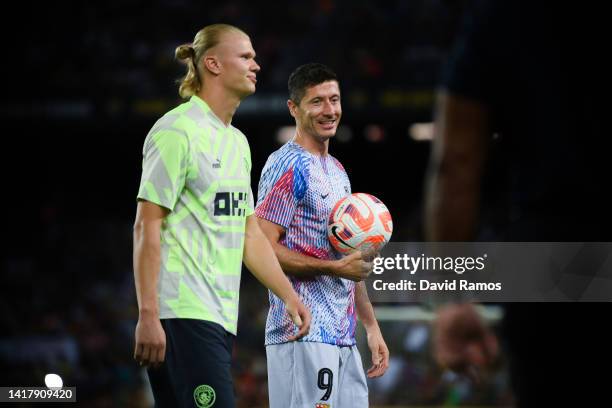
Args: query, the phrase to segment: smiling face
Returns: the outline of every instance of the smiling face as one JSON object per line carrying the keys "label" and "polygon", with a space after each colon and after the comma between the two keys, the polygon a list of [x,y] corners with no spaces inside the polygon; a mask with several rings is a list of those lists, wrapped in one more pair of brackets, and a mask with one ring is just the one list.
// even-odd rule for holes
{"label": "smiling face", "polygon": [[219,74],[225,88],[235,93],[241,99],[254,93],[256,88],[256,76],[261,67],[255,61],[255,53],[249,37],[239,32],[228,32],[223,34],[220,42],[216,47],[216,52],[220,66]]}
{"label": "smiling face", "polygon": [[330,80],[307,88],[304,95],[298,104],[291,100],[287,101],[292,116],[296,119],[296,124],[298,133],[315,139],[319,141],[327,141],[335,135],[342,113],[340,97],[340,92],[338,82],[334,80]]}

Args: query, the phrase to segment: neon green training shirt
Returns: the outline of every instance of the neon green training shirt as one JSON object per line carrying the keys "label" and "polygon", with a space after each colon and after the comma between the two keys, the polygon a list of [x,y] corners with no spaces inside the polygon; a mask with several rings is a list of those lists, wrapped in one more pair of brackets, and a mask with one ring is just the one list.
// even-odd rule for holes
{"label": "neon green training shirt", "polygon": [[238,306],[246,217],[253,215],[253,199],[250,184],[251,159],[249,145],[245,135],[232,126],[226,126],[200,97],[193,96],[189,101],[178,106],[159,119],[146,137],[143,150],[143,168],[138,197],[171,210],[161,225],[161,263],[158,289],[160,318],[189,318],[216,322],[235,335],[237,331]]}

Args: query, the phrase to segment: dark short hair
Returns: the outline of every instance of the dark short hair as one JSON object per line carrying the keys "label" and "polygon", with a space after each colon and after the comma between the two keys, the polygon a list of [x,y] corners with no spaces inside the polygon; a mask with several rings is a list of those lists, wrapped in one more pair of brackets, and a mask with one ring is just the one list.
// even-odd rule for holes
{"label": "dark short hair", "polygon": [[289,78],[288,83],[289,97],[294,103],[299,104],[306,92],[307,88],[317,85],[327,81],[338,81],[336,74],[331,68],[319,63],[309,63],[300,66],[292,72]]}

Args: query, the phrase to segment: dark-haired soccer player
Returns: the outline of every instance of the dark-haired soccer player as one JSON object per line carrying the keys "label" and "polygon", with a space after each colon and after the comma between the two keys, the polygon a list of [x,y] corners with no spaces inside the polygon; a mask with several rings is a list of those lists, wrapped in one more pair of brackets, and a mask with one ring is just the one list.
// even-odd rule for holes
{"label": "dark-haired soccer player", "polygon": [[330,68],[320,64],[306,64],[296,69],[289,78],[289,110],[296,122],[296,134],[294,138],[270,156],[263,170],[259,186],[258,202],[255,211],[262,229],[269,239],[285,273],[289,276],[301,300],[312,312],[311,332],[298,342],[288,342],[295,330],[284,311],[284,306],[278,297],[270,293],[270,307],[266,328],[270,408],[330,406],[336,408],[348,407],[359,408],[368,406],[368,390],[360,356],[355,344],[356,318],[358,314],[365,327],[374,366],[367,372],[370,377],[382,376],[387,369],[389,353],[374,315],[363,280],[370,273],[372,264],[359,251],[343,258],[332,248],[327,237],[327,221],[334,204],[351,192],[349,179],[341,163],[328,153],[329,140],[334,136],[342,114],[339,85],[336,75]]}

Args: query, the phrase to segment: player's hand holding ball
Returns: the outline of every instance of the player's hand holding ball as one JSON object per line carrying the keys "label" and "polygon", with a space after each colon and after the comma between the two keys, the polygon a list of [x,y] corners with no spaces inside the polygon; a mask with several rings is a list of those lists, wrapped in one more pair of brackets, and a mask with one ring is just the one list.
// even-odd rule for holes
{"label": "player's hand holding ball", "polygon": [[355,281],[360,281],[366,278],[371,271],[373,258],[389,241],[392,234],[393,226],[392,219],[389,211],[382,201],[372,195],[364,193],[354,193],[338,201],[331,212],[328,224],[328,236],[331,244],[337,251],[348,256],[340,260],[335,275]]}

